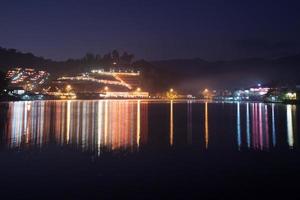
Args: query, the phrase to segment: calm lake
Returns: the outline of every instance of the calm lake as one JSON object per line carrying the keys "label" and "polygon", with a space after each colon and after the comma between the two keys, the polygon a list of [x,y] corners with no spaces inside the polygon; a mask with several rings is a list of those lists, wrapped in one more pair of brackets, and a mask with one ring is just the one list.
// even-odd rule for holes
{"label": "calm lake", "polygon": [[280,188],[280,194],[292,194],[296,185],[292,184],[300,174],[299,158],[300,154],[298,149],[299,139],[298,123],[300,119],[298,106],[294,105],[254,103],[237,103],[185,101],[109,100],[79,101],[41,101],[0,103],[0,135],[1,193],[10,196],[24,198],[44,197],[59,198],[76,198],[99,197],[105,198],[120,197],[151,199],[158,198],[166,195],[173,198],[200,197],[222,198],[228,196],[241,197],[247,191],[254,199],[256,194],[263,192],[265,196],[275,195],[276,189]]}

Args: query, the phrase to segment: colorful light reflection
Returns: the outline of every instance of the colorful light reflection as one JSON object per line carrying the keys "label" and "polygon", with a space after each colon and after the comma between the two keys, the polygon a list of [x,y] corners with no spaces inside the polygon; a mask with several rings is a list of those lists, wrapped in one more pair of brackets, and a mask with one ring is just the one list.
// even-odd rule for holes
{"label": "colorful light reflection", "polygon": [[140,144],[147,142],[148,126],[148,103],[139,101],[126,101],[128,100],[119,101],[97,100],[99,101],[48,101],[26,102],[19,102],[9,103],[8,110],[8,115],[7,128],[5,137],[10,148],[37,146],[45,145],[51,141],[61,145],[73,145],[85,151],[95,151],[100,155],[101,148],[109,150],[124,149],[136,147],[138,148]]}

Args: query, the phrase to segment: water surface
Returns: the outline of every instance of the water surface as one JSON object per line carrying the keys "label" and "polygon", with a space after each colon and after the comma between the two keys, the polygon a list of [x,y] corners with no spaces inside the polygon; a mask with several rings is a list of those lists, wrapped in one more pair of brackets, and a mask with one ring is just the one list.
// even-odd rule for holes
{"label": "water surface", "polygon": [[232,103],[192,101],[105,100],[85,101],[37,101],[0,103],[0,126],[0,187],[1,197],[35,199],[33,198],[70,199],[102,198],[159,199],[163,198],[182,199],[194,197],[250,199],[269,198],[273,196],[287,198],[297,194],[297,184],[300,179],[300,153],[298,149],[299,133],[298,127],[299,115],[298,106],[292,105],[236,102]]}
{"label": "water surface", "polygon": [[192,146],[204,150],[222,151],[237,150],[235,151],[246,150],[266,151],[274,149],[292,149],[297,148],[298,131],[297,133],[297,106],[291,105],[255,103],[225,103],[190,101],[183,101],[179,102],[173,101],[159,102],[136,100],[101,100],[97,101],[42,101],[1,103],[1,146],[5,149],[43,148],[46,144],[56,144],[62,146],[70,146],[74,148],[100,155],[102,150],[109,151],[123,150],[134,151],[144,147],[151,148],[173,148],[185,146]]}

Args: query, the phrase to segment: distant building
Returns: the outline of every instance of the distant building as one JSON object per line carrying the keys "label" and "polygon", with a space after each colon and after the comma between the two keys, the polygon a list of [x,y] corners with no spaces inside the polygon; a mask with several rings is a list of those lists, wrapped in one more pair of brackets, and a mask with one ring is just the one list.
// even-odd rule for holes
{"label": "distant building", "polygon": [[130,92],[107,92],[101,95],[105,98],[149,98],[149,93],[147,92],[141,92],[134,91]]}
{"label": "distant building", "polygon": [[22,95],[25,94],[25,90],[21,87],[10,87],[7,89],[7,93],[12,96],[18,95]]}

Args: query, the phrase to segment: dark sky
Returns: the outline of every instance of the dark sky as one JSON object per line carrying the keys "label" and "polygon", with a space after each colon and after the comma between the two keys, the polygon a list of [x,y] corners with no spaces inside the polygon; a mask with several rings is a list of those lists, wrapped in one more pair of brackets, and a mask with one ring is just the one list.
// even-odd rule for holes
{"label": "dark sky", "polygon": [[81,57],[88,52],[103,54],[114,49],[125,50],[135,54],[137,58],[142,58],[154,60],[161,59],[198,57],[209,60],[228,59],[257,56],[270,57],[299,53],[300,45],[300,1],[286,0],[279,1],[273,0],[266,1],[260,0],[238,0],[234,1],[226,0],[194,0],[183,0],[179,1],[171,0],[102,0],[69,0],[0,0],[0,46],[7,48],[15,48],[22,51],[31,52],[37,55],[58,60]]}

